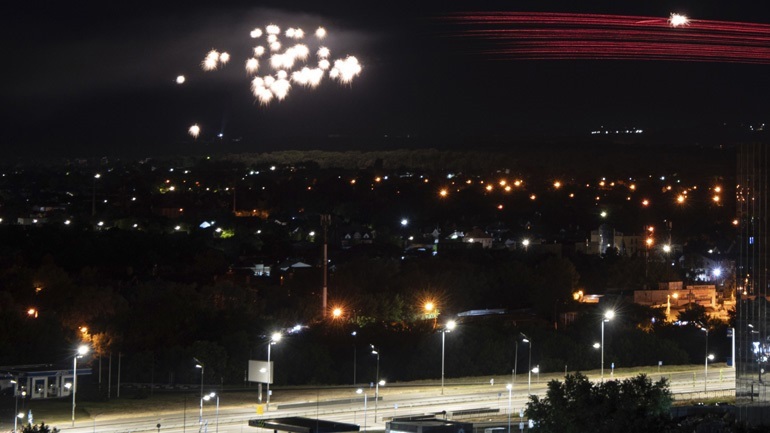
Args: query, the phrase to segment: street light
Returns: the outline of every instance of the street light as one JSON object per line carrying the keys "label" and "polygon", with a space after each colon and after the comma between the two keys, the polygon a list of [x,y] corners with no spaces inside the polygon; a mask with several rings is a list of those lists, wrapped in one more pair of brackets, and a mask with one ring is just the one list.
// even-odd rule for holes
{"label": "street light", "polygon": [[356,345],[355,338],[357,335],[357,331],[353,331],[352,330],[351,335],[353,338],[353,383],[355,386],[357,379],[356,375],[357,353],[357,349]]}
{"label": "street light", "polygon": [[96,200],[96,181],[101,177],[101,173],[96,173],[93,177],[92,201],[92,216],[94,216],[96,211],[96,204],[95,206]]}
{"label": "street light", "polygon": [[218,428],[219,406],[219,396],[215,392],[211,392],[211,393],[204,396],[200,399],[200,410],[201,416],[200,427],[201,429],[203,424],[202,420],[202,416],[203,402],[208,401],[216,397],[216,433],[218,433]]}
{"label": "street light", "polygon": [[511,422],[512,400],[512,393],[513,385],[511,384],[507,384],[506,387],[507,388],[509,392],[508,405],[508,433],[511,433]]}
{"label": "street light", "polygon": [[364,392],[362,388],[360,388],[356,390],[357,395],[358,394],[362,394],[363,392],[364,398],[364,431],[368,430],[367,429],[367,394],[365,393]]}
{"label": "street light", "polygon": [[275,344],[281,340],[282,334],[277,332],[272,334],[268,343],[267,361],[268,365],[267,395],[266,400],[266,407],[269,412],[270,394],[270,384],[272,381],[272,373],[273,369],[270,362],[271,354],[271,345]]}
{"label": "street light", "polygon": [[520,333],[523,337],[522,342],[527,343],[528,343],[528,353],[529,357],[528,372],[528,393],[531,394],[531,379],[532,367],[531,363],[532,347],[532,340],[524,334]]}
{"label": "street light", "polygon": [[609,310],[605,312],[605,313],[602,319],[601,326],[601,380],[604,381],[604,346],[605,348],[604,339],[604,334],[605,322],[607,322],[613,318],[615,314],[613,310]]}
{"label": "street light", "polygon": [[380,383],[379,374],[379,370],[380,356],[379,352],[374,345],[370,344],[372,351],[371,353],[376,356],[376,377],[375,400],[375,424],[377,420],[377,414],[379,394],[379,387]]}
{"label": "street light", "polygon": [[441,331],[442,335],[442,352],[441,373],[441,395],[445,394],[444,393],[445,363],[445,335],[456,327],[456,322],[453,320],[449,320],[451,321],[447,322],[443,330]]}
{"label": "street light", "polygon": [[83,356],[88,353],[89,349],[90,348],[86,345],[79,346],[75,355],[73,358],[73,377],[72,400],[72,415],[71,419],[72,423],[72,427],[74,427],[75,423],[76,394],[77,390],[77,359]]}
{"label": "street light", "polygon": [[704,392],[707,391],[707,383],[708,367],[708,363],[710,360],[713,361],[715,357],[713,354],[708,354],[706,357],[704,365]]}
{"label": "street light", "polygon": [[16,433],[18,426],[18,419],[23,418],[24,414],[18,411],[18,379],[13,379],[9,382],[14,385],[15,408],[14,424],[14,428],[13,432]]}
{"label": "street light", "polygon": [[201,375],[200,394],[200,398],[203,398],[203,392],[204,372],[204,365],[201,361],[194,357],[193,358],[193,359],[196,363],[195,368],[199,368],[201,371]]}
{"label": "street light", "polygon": [[708,361],[714,359],[714,355],[708,353],[708,343],[709,331],[707,327],[698,325],[699,329],[705,332],[705,352],[704,375],[704,393],[707,389],[707,383],[708,365]]}

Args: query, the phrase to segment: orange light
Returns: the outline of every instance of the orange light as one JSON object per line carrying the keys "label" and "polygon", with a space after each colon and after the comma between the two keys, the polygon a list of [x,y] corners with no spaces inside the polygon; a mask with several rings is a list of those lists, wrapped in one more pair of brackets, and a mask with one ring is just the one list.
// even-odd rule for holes
{"label": "orange light", "polygon": [[430,312],[434,310],[435,306],[435,305],[432,301],[428,301],[424,304],[424,308],[426,312]]}
{"label": "orange light", "polygon": [[27,315],[31,317],[37,318],[38,316],[38,311],[34,308],[29,308],[27,311]]}
{"label": "orange light", "polygon": [[442,189],[441,191],[440,189],[439,195],[442,197],[446,197],[448,194],[448,190],[446,189]]}
{"label": "orange light", "polygon": [[536,196],[537,195],[533,194],[529,197],[532,201],[536,200]]}
{"label": "orange light", "polygon": [[636,189],[636,185],[635,184],[631,184],[629,187],[630,190],[634,191]]}
{"label": "orange light", "polygon": [[493,190],[493,186],[490,184],[485,187],[485,188],[487,191],[491,191]]}
{"label": "orange light", "polygon": [[502,181],[499,181],[499,185],[502,186],[504,186],[508,183],[504,180],[500,180]]}
{"label": "orange light", "polygon": [[356,183],[356,179],[352,179],[350,182],[352,186],[353,185]]}
{"label": "orange light", "polygon": [[740,223],[739,222],[737,219],[734,219],[732,222],[733,225],[736,226]]}
{"label": "orange light", "polygon": [[553,184],[553,185],[555,189],[559,189],[561,186],[561,182],[559,181],[555,181]]}
{"label": "orange light", "polygon": [[676,199],[677,203],[681,204],[685,202],[685,196],[680,194]]}
{"label": "orange light", "polygon": [[647,206],[649,205],[649,200],[646,199],[642,201],[642,205],[646,207]]}
{"label": "orange light", "polygon": [[498,210],[502,210],[503,209],[503,205],[501,204],[500,203],[497,207]]}
{"label": "orange light", "polygon": [[341,317],[343,313],[343,311],[341,308],[337,307],[333,309],[332,314],[333,318],[337,319]]}
{"label": "orange light", "polygon": [[720,200],[720,196],[716,195],[712,197],[712,200],[716,203],[718,203]]}
{"label": "orange light", "polygon": [[715,192],[720,193],[721,191],[721,187],[719,186],[715,186],[714,189]]}
{"label": "orange light", "polygon": [[645,241],[648,247],[651,246],[652,246],[653,242],[654,242],[652,238],[647,238],[646,241]]}
{"label": "orange light", "polygon": [[517,180],[514,182],[514,186],[521,186],[523,182],[521,180]]}
{"label": "orange light", "polygon": [[511,191],[511,187],[508,185],[507,186],[506,185],[504,189],[506,192],[510,192]]}

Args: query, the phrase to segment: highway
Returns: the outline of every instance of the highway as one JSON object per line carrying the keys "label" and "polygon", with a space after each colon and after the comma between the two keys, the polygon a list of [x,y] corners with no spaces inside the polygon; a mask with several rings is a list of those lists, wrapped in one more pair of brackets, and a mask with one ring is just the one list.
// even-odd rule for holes
{"label": "highway", "polygon": [[[267,433],[271,430],[248,427],[248,419],[259,418],[263,419],[296,416],[358,424],[362,430],[384,430],[386,421],[394,417],[446,412],[450,418],[461,419],[453,413],[480,409],[489,413],[489,417],[505,421],[510,411],[512,420],[518,427],[519,413],[525,406],[529,393],[544,396],[547,380],[563,379],[563,375],[544,374],[538,378],[534,374],[529,385],[526,376],[519,375],[510,395],[503,377],[496,377],[494,383],[462,383],[447,381],[442,395],[441,386],[434,382],[424,384],[388,385],[380,387],[380,399],[375,403],[375,388],[365,388],[366,402],[363,394],[356,394],[355,387],[288,389],[275,388],[269,412],[258,414],[256,400],[251,404],[243,403],[243,393],[239,394],[237,403],[228,403],[228,392],[221,396],[218,417],[214,403],[208,401],[204,407],[203,422],[199,423],[199,405],[161,414],[127,414],[123,416],[98,417],[88,420],[78,420],[74,429],[69,423],[54,425],[67,433],[102,432],[107,433],[148,432],[156,431],[174,433],[233,433],[242,432]],[[734,370],[730,368],[714,368],[709,370],[709,379],[707,385],[703,381],[703,368],[665,374],[670,381],[670,388],[675,397],[685,399],[734,395]],[[622,379],[637,374],[623,375],[605,374],[605,380]],[[590,380],[600,380],[598,374],[588,375]],[[661,377],[653,374],[651,378],[655,381]],[[704,394],[704,384],[708,391]]]}

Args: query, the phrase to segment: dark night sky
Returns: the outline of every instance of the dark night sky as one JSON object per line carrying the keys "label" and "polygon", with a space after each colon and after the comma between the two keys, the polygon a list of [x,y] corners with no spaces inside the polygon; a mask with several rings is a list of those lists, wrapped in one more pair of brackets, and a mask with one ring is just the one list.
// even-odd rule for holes
{"label": "dark night sky", "polygon": [[[470,137],[524,138],[566,134],[581,135],[602,125],[662,129],[680,125],[693,129],[725,122],[761,122],[770,121],[770,66],[721,63],[585,60],[501,60],[482,56],[483,44],[445,36],[456,34],[459,28],[442,19],[447,13],[480,10],[602,13],[667,17],[670,12],[681,12],[698,19],[770,23],[770,14],[763,2],[702,0],[668,2],[630,1],[419,1],[368,2],[148,1],[130,2],[61,2],[49,5],[29,1],[10,10],[1,26],[5,44],[1,144],[10,154],[79,156],[168,154],[173,152],[252,151],[305,148],[436,146]],[[271,23],[312,29],[321,24],[332,34],[326,43],[338,54],[355,54],[363,65],[363,73],[347,88],[327,81],[314,90],[294,88],[286,100],[262,108],[253,98],[241,62],[252,45],[248,30]],[[220,71],[205,74],[198,65],[210,48],[225,50],[233,54],[233,63]],[[194,122],[204,128],[201,137],[194,143],[185,131]],[[186,74],[188,82],[180,87],[172,81],[179,74]],[[212,138],[220,131],[225,134],[222,140]]]}

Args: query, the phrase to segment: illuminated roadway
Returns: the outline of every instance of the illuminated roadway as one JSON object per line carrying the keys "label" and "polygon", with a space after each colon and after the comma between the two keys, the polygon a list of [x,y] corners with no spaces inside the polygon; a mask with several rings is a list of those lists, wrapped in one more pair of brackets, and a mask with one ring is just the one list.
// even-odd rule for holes
{"label": "illuminated roadway", "polygon": [[[198,422],[199,409],[197,405],[186,410],[186,418],[181,410],[160,416],[143,414],[127,415],[121,418],[111,417],[103,419],[79,420],[73,429],[69,423],[56,425],[62,432],[85,433],[89,432],[120,433],[148,431],[157,431],[156,424],[161,423],[161,432],[196,433],[200,430],[210,433],[231,433],[242,432],[267,433],[271,430],[248,427],[248,419],[259,418],[263,419],[292,416],[297,416],[357,424],[368,430],[384,430],[385,422],[396,416],[419,415],[445,411],[450,415],[454,412],[480,409],[491,410],[488,417],[506,423],[509,405],[507,383],[499,381],[499,375],[494,384],[477,382],[469,383],[446,382],[444,395],[441,395],[441,387],[435,383],[416,385],[411,384],[380,387],[380,396],[375,415],[374,388],[366,388],[367,402],[365,410],[363,396],[355,393],[355,387],[292,390],[279,388],[274,390],[269,414],[256,414],[256,404],[235,406],[227,403],[228,392],[221,397],[217,428],[214,402],[207,402],[204,408],[204,419],[209,423],[201,428]],[[666,372],[671,392],[677,397],[684,399],[709,397],[724,398],[734,395],[734,369],[713,367],[709,369],[708,393],[704,394],[703,368],[676,372]],[[525,375],[518,375],[510,402],[512,421],[518,430],[519,412],[526,404],[528,393],[528,383]],[[532,375],[531,393],[544,395],[547,380],[562,380],[564,376],[551,373],[541,375],[539,382],[536,375]],[[605,380],[635,376],[636,372],[623,375],[605,374]],[[600,380],[598,373],[587,376],[592,380]],[[660,379],[658,375],[650,374],[652,380]]]}

